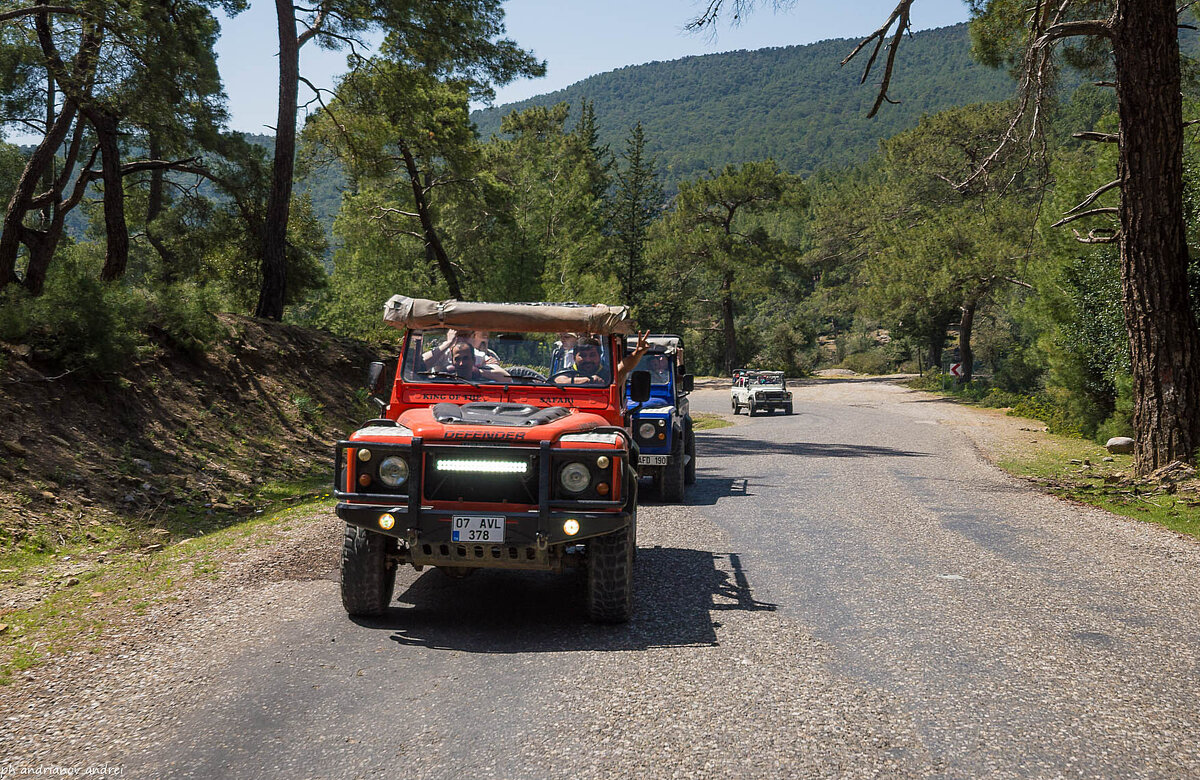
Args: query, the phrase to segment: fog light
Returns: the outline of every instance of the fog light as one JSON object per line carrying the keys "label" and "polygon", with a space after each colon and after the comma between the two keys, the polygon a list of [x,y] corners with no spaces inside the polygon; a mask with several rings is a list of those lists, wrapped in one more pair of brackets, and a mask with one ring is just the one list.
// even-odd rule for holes
{"label": "fog light", "polygon": [[372,451],[365,449],[359,449],[357,452],[357,457],[359,461],[364,462],[368,462],[372,457]]}
{"label": "fog light", "polygon": [[603,495],[607,495],[609,491],[609,486],[605,483],[598,483],[596,486],[596,490],[598,494]]}
{"label": "fog light", "polygon": [[610,459],[606,456],[601,456],[597,458],[596,462],[597,468],[604,469],[608,467],[610,463]]}
{"label": "fog light", "polygon": [[380,527],[385,530],[391,530],[395,524],[395,517],[389,513],[381,515],[378,522]]}
{"label": "fog light", "polygon": [[366,473],[359,475],[358,480],[359,485],[364,487],[368,486],[371,482],[371,477],[369,473]]}
{"label": "fog light", "polygon": [[563,529],[565,534],[569,536],[573,536],[577,534],[580,529],[578,521],[574,519],[570,519],[564,522]]}

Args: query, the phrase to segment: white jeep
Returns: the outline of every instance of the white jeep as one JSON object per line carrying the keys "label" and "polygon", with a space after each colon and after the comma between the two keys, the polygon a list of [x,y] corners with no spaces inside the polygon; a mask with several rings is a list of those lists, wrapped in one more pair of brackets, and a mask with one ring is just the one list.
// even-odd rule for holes
{"label": "white jeep", "polygon": [[782,409],[785,414],[793,414],[792,393],[786,389],[786,384],[783,372],[738,370],[734,372],[734,381],[731,391],[731,405],[733,413],[737,414],[743,409],[747,409],[750,416],[756,416],[759,411],[773,412],[777,409]]}

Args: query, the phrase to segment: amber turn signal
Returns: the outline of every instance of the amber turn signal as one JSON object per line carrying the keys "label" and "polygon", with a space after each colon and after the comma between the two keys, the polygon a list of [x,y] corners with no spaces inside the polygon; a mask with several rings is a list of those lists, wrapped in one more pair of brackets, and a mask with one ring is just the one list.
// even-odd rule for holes
{"label": "amber turn signal", "polygon": [[358,476],[358,481],[359,485],[364,487],[370,484],[371,480],[370,474],[365,473]]}
{"label": "amber turn signal", "polygon": [[596,491],[601,495],[607,495],[609,491],[609,487],[607,483],[598,483],[596,486]]}

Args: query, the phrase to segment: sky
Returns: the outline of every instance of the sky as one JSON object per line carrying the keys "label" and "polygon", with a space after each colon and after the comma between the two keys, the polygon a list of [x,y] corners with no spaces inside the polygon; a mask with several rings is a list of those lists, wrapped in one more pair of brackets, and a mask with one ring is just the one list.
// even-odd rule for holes
{"label": "sky", "polygon": [[[505,3],[507,36],[548,63],[545,78],[525,79],[497,89],[497,106],[560,89],[595,74],[631,65],[725,51],[805,44],[833,38],[863,38],[884,23],[897,0],[798,0],[790,11],[774,12],[768,0],[733,28],[723,19],[714,36],[684,32],[683,26],[707,5],[707,0],[511,0]],[[218,61],[227,94],[231,129],[270,134],[275,123],[277,76],[274,3],[252,0],[250,9],[234,18],[222,20],[222,35],[217,45]],[[322,51],[310,43],[301,50],[301,73],[320,88],[332,88],[346,68],[346,53]],[[914,31],[951,25],[966,20],[969,12],[963,0],[916,0],[911,13]],[[301,84],[301,104],[313,95]]]}

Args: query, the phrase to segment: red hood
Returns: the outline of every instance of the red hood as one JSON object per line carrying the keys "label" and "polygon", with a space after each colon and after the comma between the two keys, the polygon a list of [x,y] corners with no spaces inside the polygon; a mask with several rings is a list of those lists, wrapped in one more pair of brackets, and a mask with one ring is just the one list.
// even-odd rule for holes
{"label": "red hood", "polygon": [[419,436],[425,441],[485,441],[534,443],[554,438],[560,434],[587,432],[610,423],[599,415],[572,409],[567,416],[540,425],[522,426],[465,424],[459,423],[446,424],[435,421],[431,408],[409,409],[401,414],[397,422],[411,430],[413,436]]}

